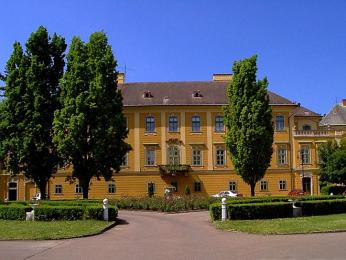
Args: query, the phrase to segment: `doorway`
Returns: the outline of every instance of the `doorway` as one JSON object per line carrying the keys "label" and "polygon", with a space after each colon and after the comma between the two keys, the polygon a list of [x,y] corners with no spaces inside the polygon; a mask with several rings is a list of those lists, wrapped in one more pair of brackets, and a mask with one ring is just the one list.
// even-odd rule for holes
{"label": "doorway", "polygon": [[16,201],[17,199],[17,183],[15,182],[10,182],[8,185],[8,200],[11,201]]}
{"label": "doorway", "polygon": [[309,177],[303,177],[302,179],[303,191],[307,193],[311,194],[311,178]]}

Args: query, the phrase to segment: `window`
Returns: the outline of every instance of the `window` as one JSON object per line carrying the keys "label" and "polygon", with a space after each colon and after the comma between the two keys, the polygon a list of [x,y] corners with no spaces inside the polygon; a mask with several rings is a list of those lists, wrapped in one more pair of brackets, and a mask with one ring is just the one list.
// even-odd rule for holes
{"label": "window", "polygon": [[310,146],[308,145],[302,145],[300,150],[300,154],[301,164],[309,164],[311,163],[310,156]]}
{"label": "window", "polygon": [[150,91],[146,91],[143,93],[143,97],[146,98],[152,98],[153,96],[151,92]]}
{"label": "window", "polygon": [[75,188],[75,192],[76,194],[80,194],[83,193],[82,186],[79,185],[81,184],[76,184]]}
{"label": "window", "polygon": [[109,184],[108,185],[108,193],[115,193],[116,189],[115,184],[113,183]]}
{"label": "window", "polygon": [[146,146],[145,149],[145,165],[148,166],[154,166],[156,164],[155,161],[155,146]]}
{"label": "window", "polygon": [[215,132],[224,132],[224,120],[223,116],[216,116],[215,119]]}
{"label": "window", "polygon": [[128,166],[128,154],[127,152],[123,158],[123,162],[122,160],[121,166]]}
{"label": "window", "polygon": [[200,116],[192,116],[192,132],[200,132]]}
{"label": "window", "polygon": [[169,119],[169,132],[178,132],[178,118],[175,116],[170,116]]}
{"label": "window", "polygon": [[151,182],[150,181],[147,185],[147,190],[148,194],[150,197],[154,195],[155,193],[155,183]]}
{"label": "window", "polygon": [[192,166],[202,166],[202,151],[200,147],[196,146],[195,146],[193,147],[192,148]]}
{"label": "window", "polygon": [[149,133],[155,132],[155,118],[151,116],[147,116],[149,117],[146,117],[146,122],[145,131]]}
{"label": "window", "polygon": [[197,181],[195,181],[194,184],[194,191],[197,192],[201,192],[201,182]]}
{"label": "window", "polygon": [[219,166],[224,166],[226,164],[225,151],[224,147],[219,146],[217,147],[216,148],[216,165]]}
{"label": "window", "polygon": [[176,165],[180,164],[180,154],[179,147],[177,146],[169,146],[168,149],[168,163],[172,165]]}
{"label": "window", "polygon": [[171,187],[172,186],[175,188],[175,192],[179,191],[178,190],[178,182],[176,181],[172,181],[171,183]]}
{"label": "window", "polygon": [[279,145],[277,149],[277,163],[280,165],[286,165],[287,163],[287,149],[286,145]]}
{"label": "window", "polygon": [[235,192],[237,189],[237,185],[236,181],[230,181],[229,184],[229,190],[233,192]]}
{"label": "window", "polygon": [[306,124],[304,125],[303,125],[302,129],[305,131],[311,131],[311,125]]}
{"label": "window", "polygon": [[278,115],[280,116],[276,116],[276,131],[283,131],[285,126],[284,123],[284,116]]}
{"label": "window", "polygon": [[55,186],[55,194],[62,194],[62,185],[60,184],[56,185]]}
{"label": "window", "polygon": [[264,180],[263,179],[260,183],[260,190],[263,191],[267,191],[268,189],[268,182]]}
{"label": "window", "polygon": [[279,183],[279,189],[282,190],[286,190],[287,189],[286,184],[286,180],[280,180]]}

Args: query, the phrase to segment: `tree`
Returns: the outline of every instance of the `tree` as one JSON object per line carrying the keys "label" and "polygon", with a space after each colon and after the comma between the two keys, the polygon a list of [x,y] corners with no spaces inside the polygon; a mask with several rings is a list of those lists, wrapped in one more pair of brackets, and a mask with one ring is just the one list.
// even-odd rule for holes
{"label": "tree", "polygon": [[321,181],[325,181],[333,183],[342,184],[346,184],[346,139],[342,139],[340,143],[338,143],[334,140],[330,140],[325,143],[321,144],[318,148],[319,159],[320,163],[320,177]]}
{"label": "tree", "polygon": [[38,186],[40,190],[42,198],[46,198],[46,189],[47,183],[51,176],[55,172],[59,160],[56,150],[52,141],[52,124],[54,116],[54,112],[58,107],[59,85],[59,81],[63,74],[64,64],[64,53],[66,48],[65,39],[55,34],[50,38],[47,31],[44,27],[40,26],[37,31],[31,34],[26,44],[26,52],[24,52],[22,46],[16,41],[13,52],[6,66],[5,76],[4,74],[5,84],[4,99],[0,107],[1,111],[0,136],[0,156],[4,162],[6,169],[13,174],[23,173],[27,178],[31,178]]}
{"label": "tree", "polygon": [[228,129],[225,138],[226,145],[231,155],[231,159],[236,171],[251,188],[251,196],[255,196],[255,187],[257,182],[262,179],[269,165],[273,151],[272,147],[273,139],[273,134],[272,111],[269,102],[267,91],[268,82],[266,78],[262,80],[256,81],[257,64],[256,66],[257,55],[241,61],[234,62],[232,69],[233,73],[232,80],[227,88],[228,105],[224,107],[225,120],[225,124]]}
{"label": "tree", "polygon": [[72,178],[77,178],[83,190],[83,198],[88,198],[90,180],[94,175],[98,178],[103,177],[107,180],[111,179],[113,171],[119,171],[124,157],[130,148],[123,140],[127,137],[126,120],[122,112],[123,108],[121,92],[117,89],[117,81],[116,62],[106,36],[103,32],[96,32],[91,35],[88,43],[84,43],[77,37],[73,38],[67,58],[67,70],[61,82],[61,96],[62,108],[56,112],[54,123],[54,141],[66,165],[73,165]]}

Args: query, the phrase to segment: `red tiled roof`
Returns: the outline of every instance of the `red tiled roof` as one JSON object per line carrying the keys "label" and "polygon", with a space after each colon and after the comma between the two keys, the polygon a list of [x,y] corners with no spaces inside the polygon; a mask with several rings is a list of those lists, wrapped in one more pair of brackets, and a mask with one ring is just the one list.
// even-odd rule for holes
{"label": "red tiled roof", "polygon": [[292,112],[295,116],[306,117],[321,117],[321,115],[310,110],[304,107],[298,106],[300,107],[295,108]]}

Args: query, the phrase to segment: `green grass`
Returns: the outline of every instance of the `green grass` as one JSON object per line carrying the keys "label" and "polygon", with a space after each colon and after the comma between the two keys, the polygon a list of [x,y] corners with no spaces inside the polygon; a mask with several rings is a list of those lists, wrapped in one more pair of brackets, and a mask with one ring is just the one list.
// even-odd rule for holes
{"label": "green grass", "polygon": [[0,240],[12,240],[16,239],[29,240],[38,240],[57,239],[79,237],[81,236],[97,234],[107,227],[113,224],[114,222],[92,220],[62,221],[26,221],[4,220],[0,220]]}
{"label": "green grass", "polygon": [[216,221],[215,224],[218,229],[230,231],[236,231],[257,234],[292,234],[303,233],[326,232],[346,231],[346,214],[334,214],[336,215],[315,216],[311,217],[289,218],[276,219],[256,220],[228,220],[224,222]]}

